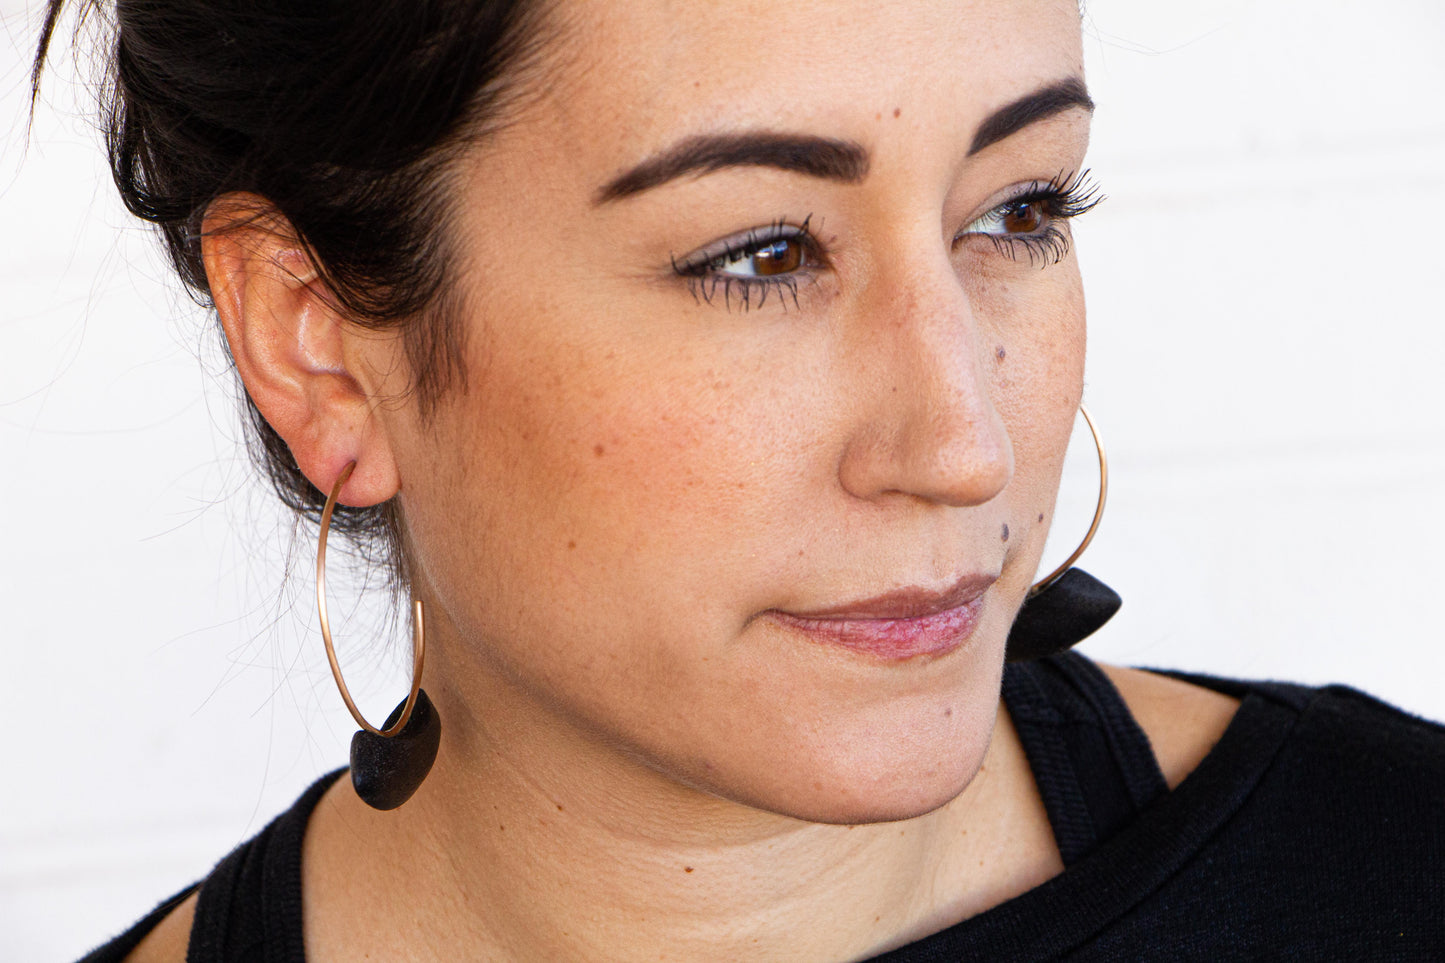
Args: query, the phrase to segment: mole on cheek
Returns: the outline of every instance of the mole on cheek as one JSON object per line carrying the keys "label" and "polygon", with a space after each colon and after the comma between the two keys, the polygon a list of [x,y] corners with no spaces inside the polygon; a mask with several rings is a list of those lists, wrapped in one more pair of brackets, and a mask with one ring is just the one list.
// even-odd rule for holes
{"label": "mole on cheek", "polygon": [[1004,346],[998,346],[995,353],[997,361],[1001,362],[1005,360],[1006,356],[1006,352]]}
{"label": "mole on cheek", "polygon": [[1037,519],[1039,523],[1043,523],[1045,518],[1044,514],[1040,512]]}
{"label": "mole on cheek", "polygon": [[901,113],[901,108],[895,107],[893,114],[894,118],[900,117]]}
{"label": "mole on cheek", "polygon": [[595,445],[593,450],[596,457],[602,457],[605,453],[605,449],[602,444]]}
{"label": "mole on cheek", "polygon": [[1010,535],[1010,531],[1009,526],[1005,523],[1002,527],[1001,537],[1003,542],[1008,542]]}

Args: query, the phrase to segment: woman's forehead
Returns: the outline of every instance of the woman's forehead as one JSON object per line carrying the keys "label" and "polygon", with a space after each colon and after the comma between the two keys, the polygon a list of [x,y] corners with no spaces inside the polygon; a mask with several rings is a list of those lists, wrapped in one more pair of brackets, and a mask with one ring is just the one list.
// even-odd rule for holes
{"label": "woman's forehead", "polygon": [[910,0],[898,3],[828,0],[704,2],[697,0],[620,4],[606,0],[563,0],[554,10],[556,58],[544,54],[546,80],[539,119],[565,141],[598,145],[620,158],[647,156],[682,134],[767,127],[867,138],[869,121],[896,117],[914,124],[955,125],[970,133],[988,114],[1042,86],[1082,74],[1080,23],[1076,0]]}

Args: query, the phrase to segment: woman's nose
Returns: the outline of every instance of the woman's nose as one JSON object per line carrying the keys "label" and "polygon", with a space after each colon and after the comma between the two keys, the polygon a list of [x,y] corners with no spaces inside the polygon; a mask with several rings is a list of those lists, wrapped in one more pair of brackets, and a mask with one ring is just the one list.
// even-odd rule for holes
{"label": "woman's nose", "polygon": [[996,346],[982,343],[984,335],[950,264],[927,276],[912,275],[896,284],[880,285],[855,320],[851,387],[858,392],[853,406],[858,414],[839,466],[840,484],[855,497],[872,500],[894,496],[908,496],[948,506],[978,506],[997,496],[1013,477],[1013,447],[992,394],[991,365]]}

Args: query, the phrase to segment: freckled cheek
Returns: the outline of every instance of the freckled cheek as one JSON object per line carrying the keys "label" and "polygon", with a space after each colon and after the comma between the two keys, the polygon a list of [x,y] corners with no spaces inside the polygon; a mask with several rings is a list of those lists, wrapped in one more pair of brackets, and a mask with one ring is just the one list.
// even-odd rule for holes
{"label": "freckled cheek", "polygon": [[1050,512],[1082,389],[1085,342],[1085,312],[1082,287],[1075,262],[1067,261],[1030,276],[1006,279],[978,279],[970,286],[970,300],[989,356],[993,399],[1008,431],[1015,452],[1015,476],[1011,498],[1016,512],[1039,511]]}
{"label": "freckled cheek", "polygon": [[595,465],[596,496],[612,504],[634,524],[660,538],[726,542],[740,537],[739,524],[750,521],[775,525],[778,519],[768,517],[794,485],[793,470],[783,462],[798,445],[776,411],[717,392],[703,392],[699,397],[667,392],[657,401],[662,408],[621,406],[594,426],[598,433],[616,439],[615,458],[604,456]]}
{"label": "freckled cheek", "polygon": [[683,364],[675,370],[623,360],[614,365],[590,366],[541,380],[558,386],[544,396],[530,397],[519,383],[496,415],[514,425],[496,438],[504,448],[493,456],[513,470],[495,481],[515,507],[512,523],[530,528],[538,550],[550,554],[565,547],[562,564],[571,566],[575,557],[606,558],[610,566],[646,567],[651,558],[676,555],[673,565],[687,568],[687,559],[734,551],[750,520],[761,525],[767,504],[776,504],[778,485],[787,485],[786,453],[797,447],[793,427],[778,413],[790,410],[742,379]]}

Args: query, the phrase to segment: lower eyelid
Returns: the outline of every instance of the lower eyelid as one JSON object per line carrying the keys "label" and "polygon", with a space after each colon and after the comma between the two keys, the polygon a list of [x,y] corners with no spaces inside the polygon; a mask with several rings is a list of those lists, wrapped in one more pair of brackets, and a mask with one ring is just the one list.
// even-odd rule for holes
{"label": "lower eyelid", "polygon": [[739,308],[745,311],[771,306],[775,297],[785,312],[790,301],[796,309],[801,307],[799,300],[799,282],[806,279],[795,274],[766,277],[708,273],[688,277],[688,288],[699,303],[715,304],[719,302],[728,309]]}
{"label": "lower eyelid", "polygon": [[995,251],[1012,260],[1022,262],[1026,260],[1030,266],[1046,266],[1059,263],[1068,255],[1072,245],[1071,237],[1061,226],[1061,221],[1056,219],[1037,233],[1004,235],[980,233],[965,235],[987,239]]}

